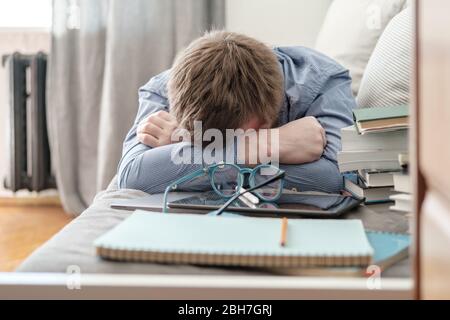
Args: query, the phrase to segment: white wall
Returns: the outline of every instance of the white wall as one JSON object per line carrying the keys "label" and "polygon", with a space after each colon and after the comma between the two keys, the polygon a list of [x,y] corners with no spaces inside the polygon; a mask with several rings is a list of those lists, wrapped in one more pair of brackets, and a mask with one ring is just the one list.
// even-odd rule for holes
{"label": "white wall", "polygon": [[51,25],[52,5],[52,0],[0,0],[0,28],[43,28],[50,29]]}
{"label": "white wall", "polygon": [[226,0],[226,27],[228,30],[242,33],[252,36],[271,45],[301,45],[313,47],[327,10],[332,0]]}

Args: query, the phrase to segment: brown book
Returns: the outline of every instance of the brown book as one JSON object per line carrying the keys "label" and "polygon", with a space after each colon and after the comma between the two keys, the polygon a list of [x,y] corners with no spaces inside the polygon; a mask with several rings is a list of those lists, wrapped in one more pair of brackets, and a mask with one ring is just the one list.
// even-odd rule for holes
{"label": "brown book", "polygon": [[361,135],[367,132],[378,132],[389,131],[408,128],[409,116],[409,107],[406,105],[400,105],[396,106],[389,106],[366,108],[358,108],[353,110],[353,114],[356,128]]}
{"label": "brown book", "polygon": [[378,131],[378,132],[382,131],[386,131],[402,129],[408,128],[409,117],[402,117],[398,118],[379,119],[361,122],[357,123],[359,131],[363,133],[363,132]]}

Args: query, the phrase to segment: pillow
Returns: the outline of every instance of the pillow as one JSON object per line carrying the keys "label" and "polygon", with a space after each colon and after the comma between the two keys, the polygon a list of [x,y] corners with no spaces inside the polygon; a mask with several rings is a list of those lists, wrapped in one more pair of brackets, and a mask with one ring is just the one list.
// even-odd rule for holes
{"label": "pillow", "polygon": [[379,40],[368,62],[364,75],[362,79],[357,101],[359,107],[367,107],[393,105],[408,104],[410,95],[409,90],[410,78],[412,70],[413,32],[413,13],[412,8],[407,8],[393,18],[386,28]]}
{"label": "pillow", "polygon": [[378,39],[386,26],[392,18],[402,10],[407,0],[334,0],[329,8],[320,32],[317,39],[315,48],[320,51],[333,58],[349,70],[353,80],[352,85],[352,90],[355,96],[357,95],[360,83],[364,70]]}

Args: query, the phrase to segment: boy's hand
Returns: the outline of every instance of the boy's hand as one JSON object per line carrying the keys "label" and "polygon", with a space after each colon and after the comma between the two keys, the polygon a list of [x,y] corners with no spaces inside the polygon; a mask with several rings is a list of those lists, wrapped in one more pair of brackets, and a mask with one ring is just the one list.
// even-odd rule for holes
{"label": "boy's hand", "polygon": [[[288,123],[280,127],[271,129],[259,129],[257,147],[250,147],[248,142],[238,145],[238,151],[237,155],[240,163],[244,163],[249,166],[253,166],[261,163],[261,157],[268,157],[274,160],[277,156],[271,153],[278,151],[278,160],[282,164],[299,164],[311,162],[318,160],[321,156],[326,145],[326,136],[325,131],[315,117],[308,116]],[[273,137],[278,137],[278,141],[272,141]],[[276,130],[279,132],[273,134],[272,130]],[[261,140],[265,134],[267,138]],[[273,145],[276,142],[277,146]]]}
{"label": "boy's hand", "polygon": [[297,164],[311,162],[320,159],[327,142],[325,131],[315,117],[309,116],[288,123],[278,128],[279,130],[279,149],[280,163],[289,164]]}
{"label": "boy's hand", "polygon": [[165,111],[162,110],[152,114],[140,123],[137,129],[137,136],[140,142],[151,147],[157,147],[170,144],[172,143],[171,137],[174,130],[178,129],[178,124],[174,116]]}

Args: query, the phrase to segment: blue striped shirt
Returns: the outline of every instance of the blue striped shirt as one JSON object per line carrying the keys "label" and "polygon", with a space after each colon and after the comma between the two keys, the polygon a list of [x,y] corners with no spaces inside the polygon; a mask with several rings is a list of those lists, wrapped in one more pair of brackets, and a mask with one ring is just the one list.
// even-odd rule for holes
{"label": "blue striped shirt", "polygon": [[[347,70],[330,58],[314,50],[300,47],[278,47],[274,49],[284,76],[285,96],[279,114],[279,126],[306,116],[314,116],[326,131],[327,143],[321,159],[309,163],[294,165],[281,164],[280,168],[286,171],[285,187],[303,191],[339,192],[342,188],[344,182],[336,164],[337,152],[341,149],[340,129],[353,124],[352,109],[357,106],[351,90],[351,79]],[[149,115],[160,110],[170,111],[166,88],[170,69],[152,78],[139,91],[139,109],[134,123],[124,140],[122,157],[118,170],[118,187],[137,189],[150,193],[162,193],[166,186],[182,176],[203,167],[199,164],[175,164],[171,159],[172,152],[178,152],[182,148],[192,148],[192,152],[202,152],[194,147],[185,143],[176,143],[156,148],[152,148],[139,142],[136,131],[139,123]],[[204,190],[211,187],[205,178],[196,180],[186,185],[183,190]]]}

